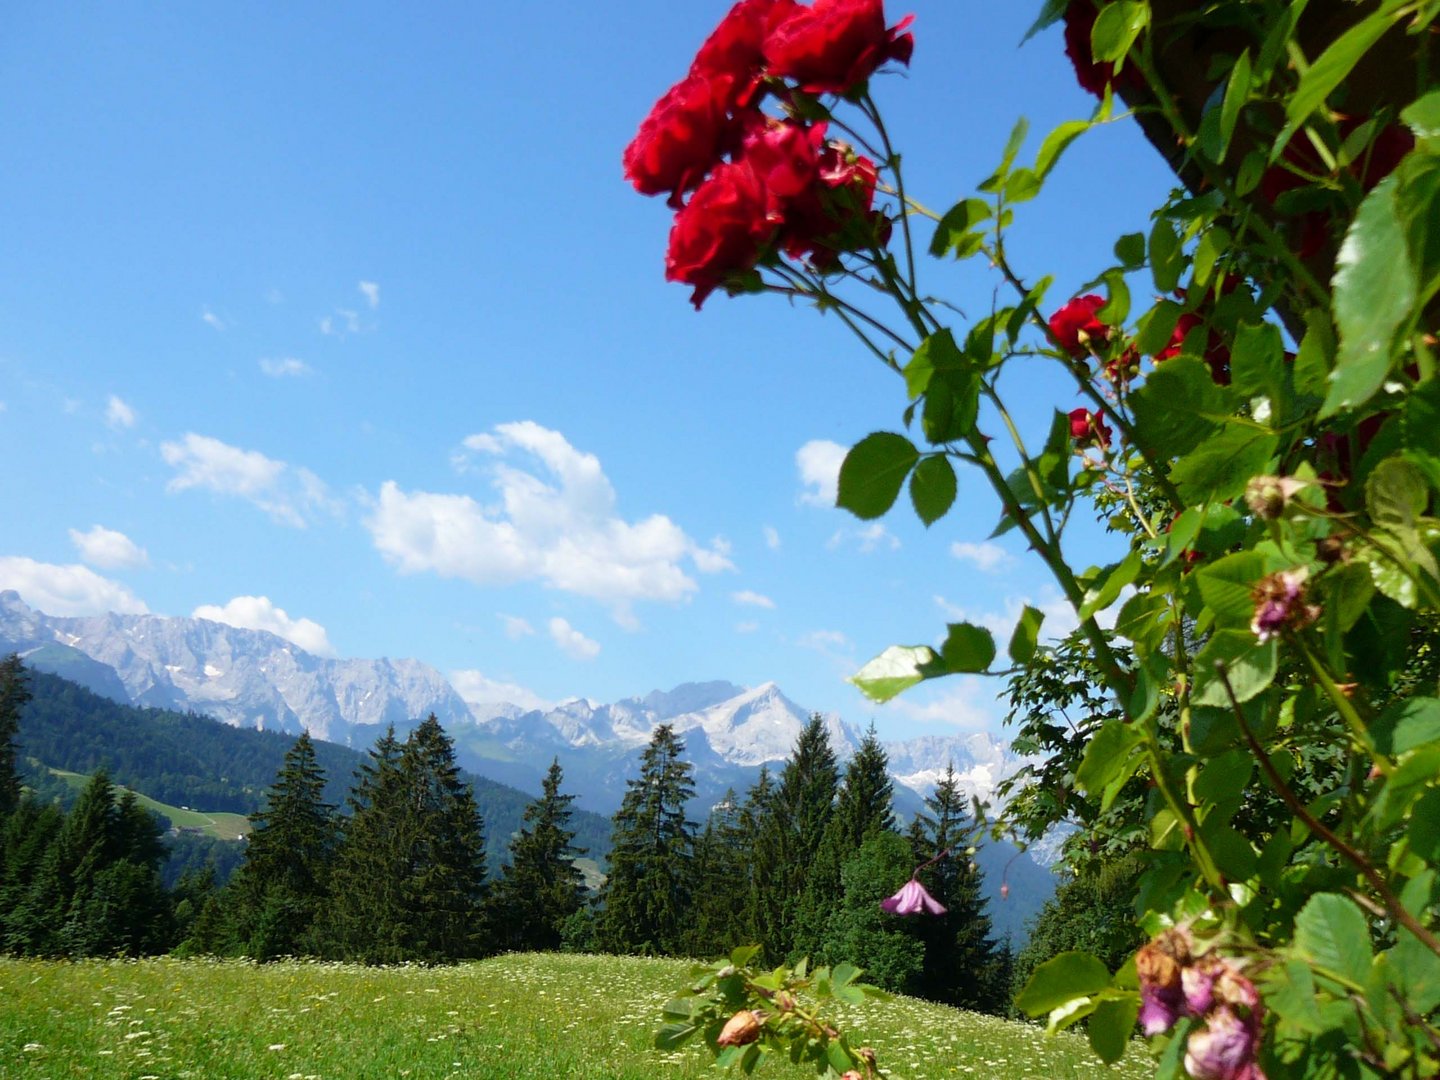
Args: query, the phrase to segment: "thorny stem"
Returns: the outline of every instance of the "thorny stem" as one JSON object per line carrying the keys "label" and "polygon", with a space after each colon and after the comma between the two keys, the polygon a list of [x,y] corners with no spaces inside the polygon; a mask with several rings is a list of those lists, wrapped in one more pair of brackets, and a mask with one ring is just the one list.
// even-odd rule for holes
{"label": "thorny stem", "polygon": [[1380,899],[1388,915],[1409,931],[1429,950],[1440,957],[1440,940],[1407,910],[1385,880],[1365,856],[1318,820],[1287,785],[1247,722],[1230,682],[1227,664],[1217,660],[1216,670],[1230,700],[1238,726],[1250,749],[1273,788],[1293,814],[1303,822],[1309,830],[1354,866]]}

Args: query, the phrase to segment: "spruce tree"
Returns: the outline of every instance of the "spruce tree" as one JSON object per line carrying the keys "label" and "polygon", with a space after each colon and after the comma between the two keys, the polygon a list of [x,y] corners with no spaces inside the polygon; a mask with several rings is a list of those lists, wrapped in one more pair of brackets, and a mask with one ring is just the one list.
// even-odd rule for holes
{"label": "spruce tree", "polygon": [[842,869],[866,840],[878,833],[895,831],[895,821],[892,807],[893,785],[888,772],[888,759],[872,722],[856,754],[849,760],[821,845],[806,883],[795,931],[794,951],[801,954],[816,954],[825,935],[827,921],[840,903],[843,894]]}
{"label": "spruce tree", "polygon": [[525,809],[521,830],[509,843],[510,858],[492,888],[488,904],[489,922],[498,949],[522,951],[553,950],[561,946],[567,921],[584,907],[586,893],[583,877],[574,860],[586,852],[572,845],[576,834],[568,827],[574,795],[559,793],[563,775],[558,759],[553,760],[543,783],[542,794]]}
{"label": "spruce tree", "polygon": [[945,916],[925,920],[921,925],[926,946],[924,967],[917,991],[927,998],[981,1011],[1002,1011],[1008,990],[1000,956],[990,935],[991,925],[982,891],[982,876],[977,864],[965,850],[974,843],[974,830],[952,762],[945,776],[925,804],[927,812],[916,817],[909,836],[916,865],[926,863],[948,850],[949,856],[939,859],[920,873],[920,879],[932,896],[948,908]]}
{"label": "spruce tree", "polygon": [[751,943],[751,936],[746,915],[749,887],[748,867],[750,854],[742,821],[742,812],[734,789],[729,789],[718,804],[713,807],[695,847],[696,898],[686,951],[693,956],[728,955],[735,947]]}
{"label": "spruce tree", "polygon": [[828,964],[851,962],[864,969],[866,979],[887,990],[914,993],[926,961],[925,924],[918,918],[900,918],[882,911],[880,901],[891,894],[908,878],[913,868],[911,849],[904,838],[889,830],[876,830],[850,854],[842,867],[842,893],[827,918],[816,957]]}
{"label": "spruce tree", "polygon": [[610,951],[671,954],[681,951],[693,901],[693,854],[696,826],[684,816],[687,803],[693,795],[692,766],[683,759],[684,745],[670,724],[657,726],[641,758],[639,776],[628,781],[622,804],[612,819],[612,850],[609,857],[609,874],[602,895],[604,909],[596,927],[600,946]]}
{"label": "spruce tree", "polygon": [[249,816],[253,826],[247,842],[245,860],[231,885],[232,913],[241,952],[257,959],[270,959],[278,956],[310,954],[316,951],[315,921],[327,903],[339,832],[334,807],[322,800],[327,779],[317,760],[314,745],[306,731],[291,746],[267,795],[265,809]]}
{"label": "spruce tree", "polygon": [[12,653],[0,661],[0,822],[16,810],[20,803],[21,787],[17,765],[16,739],[23,707],[30,697],[26,683],[25,670],[18,656]]}
{"label": "spruce tree", "polygon": [[746,892],[744,910],[744,936],[747,943],[760,945],[767,960],[776,963],[784,959],[788,949],[781,936],[783,932],[783,897],[779,887],[782,874],[780,830],[774,821],[776,788],[767,766],[762,765],[757,781],[749,790],[741,808],[739,825],[741,840],[747,854],[745,868]]}

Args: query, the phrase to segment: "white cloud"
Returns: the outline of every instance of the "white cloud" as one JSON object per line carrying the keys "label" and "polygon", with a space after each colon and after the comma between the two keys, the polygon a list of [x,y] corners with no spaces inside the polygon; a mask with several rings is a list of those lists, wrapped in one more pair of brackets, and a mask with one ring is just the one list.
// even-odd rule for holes
{"label": "white cloud", "polygon": [[853,647],[852,642],[843,632],[832,630],[816,630],[801,635],[797,640],[797,644],[803,647],[829,653],[837,650],[849,652]]}
{"label": "white cloud", "polygon": [[378,308],[380,303],[380,287],[377,283],[363,280],[358,283],[358,290],[364,295],[367,306],[373,310]]}
{"label": "white cloud", "polygon": [[18,556],[0,556],[0,590],[16,590],[30,606],[48,614],[58,616],[81,616],[107,613],[148,614],[149,608],[125,586],[100,576],[87,567],[77,564],[49,564]]}
{"label": "white cloud", "polygon": [[699,572],[710,574],[736,569],[729,557],[732,547],[729,541],[718,536],[712,541],[709,549],[697,547],[690,553]]}
{"label": "white cloud", "polygon": [[307,376],[313,374],[313,369],[306,363],[299,359],[291,357],[282,358],[260,358],[259,367],[264,374],[273,378],[296,377]]}
{"label": "white cloud", "polygon": [[760,629],[760,623],[753,621],[743,621],[736,624],[735,631],[741,634],[749,634],[754,633]]}
{"label": "white cloud", "polygon": [[451,671],[449,681],[467,704],[482,705],[508,703],[527,711],[534,710],[548,711],[555,705],[522,685],[490,679],[477,669]]}
{"label": "white cloud", "polygon": [[805,504],[830,507],[835,507],[838,491],[838,473],[848,450],[839,444],[828,440],[813,440],[804,444],[796,453],[796,462],[802,484],[806,489],[800,494],[800,501]]}
{"label": "white cloud", "polygon": [[321,317],[318,322],[321,334],[343,338],[351,334],[359,334],[374,328],[362,325],[358,311],[341,307],[337,307],[332,314]]}
{"label": "white cloud", "polygon": [[534,635],[536,631],[528,621],[522,617],[503,614],[498,615],[502,622],[506,636],[512,640],[518,640],[525,637]]}
{"label": "white cloud", "polygon": [[702,573],[731,567],[722,541],[708,549],[700,547],[671,519],[659,513],[633,523],[617,515],[617,496],[595,455],[578,451],[559,433],[529,421],[498,425],[493,431],[467,437],[458,464],[469,468],[470,455],[479,455],[499,500],[488,506],[467,495],[404,491],[393,480],[383,483],[366,522],[378,551],[402,573],[430,572],[487,586],[531,581],[608,604],[621,624],[634,625],[631,603],[640,600],[682,602],[699,588],[681,564],[687,559]]}
{"label": "white cloud", "polygon": [[97,524],[85,533],[70,528],[69,536],[83,561],[102,569],[134,569],[149,566],[149,560],[147,552],[122,533],[105,528]]}
{"label": "white cloud", "polygon": [[118,396],[112,394],[108,397],[105,416],[107,424],[117,430],[132,428],[136,423],[137,415],[133,408]]}
{"label": "white cloud", "polygon": [[749,590],[743,590],[732,593],[732,599],[736,604],[758,607],[773,610],[776,606],[772,599],[762,594]]}
{"label": "white cloud", "polygon": [[990,629],[1002,654],[1025,606],[1033,606],[1045,616],[1040,630],[1043,639],[1059,639],[1077,627],[1078,622],[1071,604],[1052,586],[1045,586],[1039,599],[1030,595],[1005,597],[1002,610],[979,611],[958,605],[937,594],[934,598],[937,607],[949,621],[968,622]]}
{"label": "white cloud", "polygon": [[567,620],[559,616],[549,619],[548,628],[551,636],[556,645],[570,658],[580,660],[592,660],[598,655],[601,649],[599,644],[571,626]]}
{"label": "white cloud", "polygon": [[923,699],[924,691],[915,690],[894,699],[881,708],[911,720],[927,724],[941,725],[963,731],[1000,731],[1006,710],[997,698],[1004,689],[1004,683],[978,675],[948,676]]}
{"label": "white cloud", "polygon": [[901,546],[900,541],[880,522],[874,522],[855,528],[840,528],[829,539],[826,545],[831,551],[853,539],[861,553],[869,554],[881,549],[896,550]]}
{"label": "white cloud", "polygon": [[246,499],[283,524],[303,529],[319,511],[336,512],[336,507],[322,481],[309,470],[272,459],[257,451],[245,450],[193,432],[186,434],[180,442],[167,442],[161,445],[162,458],[178,472],[167,484],[167,491],[176,492],[197,488]]}
{"label": "white cloud", "polygon": [[771,550],[778,550],[781,546],[781,538],[777,530],[773,526],[765,525],[762,530],[766,545]]}
{"label": "white cloud", "polygon": [[335,653],[324,627],[308,618],[293,619],[266,596],[237,596],[223,606],[203,605],[192,611],[192,617],[221,623],[238,628],[267,631],[285,639],[307,651],[320,656],[333,657]]}
{"label": "white cloud", "polygon": [[214,329],[218,331],[223,331],[227,328],[227,324],[207,306],[202,311],[201,320]]}
{"label": "white cloud", "polygon": [[1013,557],[1000,545],[987,540],[977,543],[958,541],[950,545],[950,554],[957,559],[972,564],[983,573],[993,573],[1011,562]]}

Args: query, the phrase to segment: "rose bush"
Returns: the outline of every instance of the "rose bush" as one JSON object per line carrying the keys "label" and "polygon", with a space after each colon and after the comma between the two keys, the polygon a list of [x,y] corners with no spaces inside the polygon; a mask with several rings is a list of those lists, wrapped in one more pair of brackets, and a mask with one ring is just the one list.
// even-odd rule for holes
{"label": "rose bush", "polygon": [[[998,503],[997,534],[1017,530],[1074,607],[1097,703],[1074,739],[1050,743],[1043,798],[1020,795],[996,826],[1032,838],[1062,819],[1103,830],[1126,808],[1125,839],[1109,841],[1141,864],[1134,916],[1150,940],[1117,972],[1082,952],[1065,952],[1037,968],[1015,1004],[1057,1029],[1083,1022],[1099,1057],[1116,1061],[1139,1026],[1164,1077],[1243,1078],[1440,1075],[1440,683],[1440,509],[1440,68],[1432,59],[1440,1],[1046,0],[1037,28],[1061,21],[1079,81],[1100,99],[1092,116],[1060,125],[1023,165],[1024,124],[979,190],[937,214],[911,198],[867,80],[913,54],[907,19],[890,27],[878,0],[753,3],[738,4],[707,43],[703,77],[728,81],[703,109],[683,94],[647,119],[625,159],[631,182],[678,204],[666,275],[693,286],[696,306],[715,290],[800,297],[845,320],[867,352],[903,378],[905,431],[877,431],[853,447],[840,470],[838,504],[868,520],[886,514],[904,491],[927,526],[952,510],[958,465],[981,475]],[[1144,231],[1122,237],[1078,297],[1059,304],[1007,255],[1005,241],[1070,144],[1123,107],[1176,172],[1177,188]],[[879,1068],[812,1013],[764,1005],[807,979],[788,968],[761,979],[739,958],[678,1006],[666,1044],[701,1032],[712,1041],[743,1007],[762,1028],[754,1043],[726,1048],[721,1060],[752,1067],[762,1052],[792,1048],[835,1074]],[[1027,674],[1074,645],[1041,642],[1041,612],[1026,608],[1003,650],[987,628],[954,623],[932,644],[891,647],[852,680],[877,701],[949,673]],[[920,283],[923,251],[941,260],[985,258],[1010,297],[962,326]],[[1000,395],[1000,376],[1017,358],[1050,360],[1072,380],[1081,403],[1057,402],[1048,430],[1022,431]],[[1072,566],[1063,542],[1072,521],[1087,510],[1102,518],[1125,545],[1106,566]],[[926,910],[908,884],[892,900],[897,913]],[[843,123],[874,161],[828,138]],[[1012,442],[998,455],[990,429]]]}

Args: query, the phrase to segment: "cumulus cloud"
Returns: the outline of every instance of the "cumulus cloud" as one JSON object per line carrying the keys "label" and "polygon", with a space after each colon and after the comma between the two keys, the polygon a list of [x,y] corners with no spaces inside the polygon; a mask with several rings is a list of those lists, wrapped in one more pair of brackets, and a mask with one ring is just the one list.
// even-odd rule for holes
{"label": "cumulus cloud", "polygon": [[918,689],[898,697],[883,706],[885,710],[913,721],[966,731],[999,731],[1006,713],[997,698],[997,683],[982,676],[960,675],[948,677],[927,695]]}
{"label": "cumulus cloud", "polygon": [[984,573],[993,573],[1010,563],[1012,559],[1009,553],[1000,545],[990,541],[977,543],[958,541],[950,545],[950,554],[960,561],[970,563]]}
{"label": "cumulus cloud", "polygon": [[192,617],[217,622],[243,629],[267,631],[293,643],[306,651],[320,656],[333,657],[335,653],[324,627],[308,618],[293,619],[266,596],[237,596],[223,606],[203,605],[192,611]]}
{"label": "cumulus cloud", "polygon": [[368,307],[373,310],[378,308],[380,303],[380,285],[375,282],[362,280],[358,284],[358,289],[364,297]]}
{"label": "cumulus cloud", "polygon": [[105,528],[97,524],[86,533],[70,528],[69,536],[83,561],[102,569],[134,569],[149,566],[148,553],[123,533]]}
{"label": "cumulus cloud", "polygon": [[781,546],[781,538],[777,530],[772,526],[767,525],[762,528],[763,535],[766,545],[770,550],[778,550]]}
{"label": "cumulus cloud", "polygon": [[632,523],[617,514],[617,496],[595,455],[576,450],[560,433],[528,421],[498,425],[493,431],[467,437],[457,464],[487,475],[498,499],[488,506],[467,495],[404,490],[394,481],[386,481],[373,501],[366,523],[378,551],[403,574],[429,572],[486,586],[532,581],[607,604],[621,624],[633,625],[632,603],[642,600],[676,602],[689,598],[699,587],[682,564],[687,560],[701,573],[732,568],[723,540],[702,548],[668,517],[657,514]]}
{"label": "cumulus cloud", "polygon": [[137,420],[137,414],[131,406],[119,397],[113,394],[108,397],[105,416],[107,424],[114,429],[121,430],[132,428]]}
{"label": "cumulus cloud", "polygon": [[450,682],[467,704],[476,705],[511,704],[527,711],[534,710],[548,711],[555,705],[522,685],[491,679],[478,670],[466,669],[450,672]]}
{"label": "cumulus cloud", "polygon": [[773,610],[776,606],[772,599],[762,594],[749,590],[743,590],[732,593],[732,600],[739,605],[753,606]]}
{"label": "cumulus cloud", "polygon": [[848,450],[839,444],[829,440],[811,440],[803,445],[796,453],[796,462],[802,484],[805,489],[800,496],[800,501],[805,504],[830,507],[835,507],[838,491],[838,473]]}
{"label": "cumulus cloud", "polygon": [[534,635],[536,631],[529,621],[521,617],[503,614],[498,615],[502,623],[506,636],[512,640],[518,640],[525,637]]}
{"label": "cumulus cloud", "polygon": [[1006,597],[1000,610],[979,610],[955,604],[938,594],[934,598],[935,604],[948,620],[955,622],[968,622],[990,629],[999,647],[1003,650],[1025,606],[1033,606],[1045,616],[1040,632],[1043,639],[1059,639],[1077,627],[1078,621],[1071,605],[1053,586],[1046,586],[1039,597],[1028,595]]}
{"label": "cumulus cloud", "polygon": [[301,377],[313,374],[313,369],[306,363],[298,358],[288,357],[281,358],[260,358],[259,367],[264,374],[273,378]]}
{"label": "cumulus cloud", "polygon": [[47,614],[58,616],[83,616],[107,613],[148,614],[148,606],[126,587],[99,575],[81,564],[49,564],[18,556],[0,556],[0,590],[15,590],[32,607]]}
{"label": "cumulus cloud", "polygon": [[319,512],[335,512],[336,506],[323,482],[310,470],[270,458],[259,452],[231,446],[211,437],[188,433],[180,441],[162,443],[162,458],[178,472],[166,486],[172,492],[199,489],[246,499],[282,524],[304,529]]}
{"label": "cumulus cloud", "polygon": [[550,636],[560,650],[573,659],[580,660],[593,660],[602,649],[599,644],[571,626],[567,620],[558,616],[550,619],[548,626]]}

